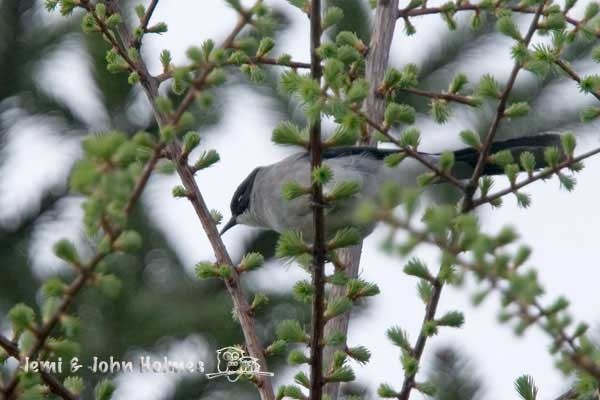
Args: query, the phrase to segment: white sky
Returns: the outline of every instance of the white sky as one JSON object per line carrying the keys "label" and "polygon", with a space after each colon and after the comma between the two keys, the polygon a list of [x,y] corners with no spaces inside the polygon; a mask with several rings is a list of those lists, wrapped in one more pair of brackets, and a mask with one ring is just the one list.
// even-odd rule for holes
{"label": "white sky", "polygon": [[[526,190],[534,200],[529,210],[518,209],[513,198],[507,198],[504,207],[492,212],[485,211],[481,216],[486,231],[493,232],[508,224],[516,227],[524,242],[535,250],[529,263],[538,268],[550,302],[558,294],[565,294],[572,302],[571,310],[576,318],[594,323],[600,318],[600,299],[596,292],[600,278],[596,229],[600,224],[600,215],[597,211],[599,160],[590,160],[578,179],[576,190],[570,194],[560,189],[557,180],[535,184]],[[475,360],[476,371],[487,384],[486,400],[514,399],[513,381],[523,373],[532,374],[540,389],[540,399],[552,399],[565,388],[565,382],[548,353],[549,339],[535,327],[522,338],[516,338],[508,327],[497,324],[498,298],[491,297],[480,308],[473,308],[468,301],[474,286],[471,281],[465,289],[446,289],[443,294],[440,312],[453,309],[465,310],[467,324],[460,330],[444,329],[428,343],[422,369],[426,371],[429,358],[437,348],[449,343],[456,344]],[[205,132],[204,148],[217,148],[223,161],[197,176],[198,183],[210,207],[221,210],[227,219],[229,199],[238,184],[253,167],[275,162],[288,152],[270,143],[271,130],[283,116],[274,113],[271,99],[246,88],[235,86],[223,90],[226,116],[221,123]],[[350,344],[362,344],[371,349],[374,358],[366,367],[356,366],[356,375],[374,391],[381,381],[400,387],[402,373],[398,351],[385,339],[385,330],[392,325],[400,325],[409,331],[412,339],[416,338],[425,308],[416,296],[415,281],[402,273],[403,260],[383,254],[378,248],[384,233],[378,229],[365,243],[362,265],[363,277],[378,284],[383,293],[371,301],[369,310],[351,323]],[[41,195],[33,190],[41,185],[45,191],[61,183],[78,151],[74,141],[57,139],[58,125],[17,115],[20,119],[3,150],[11,155],[0,171],[0,224],[7,225],[21,218],[24,210],[40,201]],[[184,61],[186,48],[209,37],[221,39],[235,22],[235,15],[221,0],[161,2],[155,15],[155,21],[167,20],[170,30],[162,36],[146,39],[144,51],[153,72],[159,68],[158,55],[162,48],[170,48],[176,62]],[[157,176],[152,179],[143,199],[153,221],[165,234],[190,271],[196,262],[212,258],[212,252],[189,202],[172,199],[171,188],[179,183],[176,176]],[[76,41],[71,40],[61,48],[61,68],[53,68],[47,61],[39,66],[41,72],[50,79],[40,79],[40,84],[76,110],[79,106],[95,110],[88,116],[90,125],[101,126],[108,121],[99,94],[92,86],[86,59],[82,59]],[[394,65],[422,62],[445,49],[437,37],[448,32],[440,18],[433,17],[417,20],[417,35],[407,38],[398,26],[391,57]],[[493,38],[471,47],[466,58],[448,65],[449,70],[467,72],[474,79],[484,73],[491,72],[499,79],[506,78],[511,65],[506,56],[510,42]],[[81,229],[77,222],[78,201],[65,201],[58,212],[67,223],[66,232],[44,222],[35,230],[32,250],[33,264],[43,269],[49,267],[48,256],[52,237],[75,236]],[[475,124],[474,119],[460,108],[455,106],[454,118],[443,126],[433,124],[426,116],[419,116],[418,123],[424,135],[424,149],[435,150],[459,147],[457,132]],[[552,101],[537,105],[543,119],[590,102],[568,81],[560,81],[547,89]],[[308,20],[293,9],[289,14],[293,24],[278,43],[278,51],[291,53],[296,60],[307,60]],[[273,263],[251,278],[254,285],[268,289],[286,290],[302,275],[296,268]],[[242,240],[254,234],[251,228],[238,227],[226,235],[225,241],[234,257],[240,254]],[[133,387],[147,385],[148,377],[122,379],[118,399],[148,398],[129,391]],[[593,126],[588,128],[580,150],[599,145]],[[435,251],[420,247],[416,255],[435,265]],[[290,383],[290,373],[281,374],[276,383]],[[164,383],[162,399],[167,397],[173,383]],[[23,152],[26,144],[29,157],[33,148],[40,157],[30,158]],[[75,104],[67,100],[76,93],[82,93]],[[497,187],[506,187],[506,180],[497,179]],[[282,7],[284,0],[267,1]],[[15,118],[14,111],[1,118]],[[528,85],[536,83],[524,75]],[[57,82],[62,85],[48,86],[47,82]]]}

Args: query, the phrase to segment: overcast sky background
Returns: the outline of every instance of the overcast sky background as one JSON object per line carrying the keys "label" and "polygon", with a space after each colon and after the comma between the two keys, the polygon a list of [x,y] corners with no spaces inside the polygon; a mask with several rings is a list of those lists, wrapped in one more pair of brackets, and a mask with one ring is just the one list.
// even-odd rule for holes
{"label": "overcast sky background", "polygon": [[[514,198],[508,197],[500,210],[479,212],[485,231],[496,232],[504,225],[513,225],[534,251],[529,264],[539,269],[541,280],[548,292],[547,303],[560,294],[567,295],[576,320],[586,320],[598,329],[600,318],[598,229],[600,218],[598,210],[600,159],[587,161],[574,194],[561,190],[556,179],[529,187],[526,191],[532,195],[533,203],[529,210],[518,209]],[[429,358],[436,348],[449,343],[456,344],[475,361],[476,370],[486,384],[486,399],[496,400],[516,398],[512,382],[523,373],[532,374],[540,389],[540,399],[552,399],[565,389],[565,382],[547,351],[549,339],[535,327],[522,338],[516,338],[509,327],[496,323],[499,304],[497,297],[490,297],[481,307],[473,308],[468,301],[475,285],[469,280],[465,289],[444,289],[440,312],[456,309],[466,312],[466,325],[460,330],[444,329],[428,342],[422,370],[426,372]],[[224,89],[225,119],[204,133],[203,148],[217,148],[223,161],[196,178],[210,208],[220,209],[229,218],[229,200],[237,185],[254,167],[275,162],[290,153],[288,149],[277,147],[270,142],[271,130],[284,117],[275,112],[272,98],[240,85],[232,85]],[[373,390],[383,381],[400,387],[402,374],[398,349],[389,344],[384,332],[392,325],[400,325],[416,338],[425,309],[416,294],[415,281],[402,273],[403,260],[383,254],[379,247],[386,231],[379,229],[365,241],[361,276],[380,285],[382,293],[371,301],[369,310],[351,322],[350,345],[363,344],[373,352],[369,365],[355,367],[356,375]],[[79,154],[78,139],[59,137],[59,124],[30,117],[17,110],[2,114],[2,118],[18,119],[3,150],[9,156],[0,173],[0,224],[7,227],[23,217],[23,213],[42,198],[42,192],[63,184],[72,162]],[[186,47],[199,44],[206,38],[222,39],[235,23],[236,14],[219,0],[162,0],[157,10],[154,21],[168,21],[169,33],[145,39],[144,54],[153,72],[159,72],[158,54],[164,48],[170,48],[176,63],[184,61]],[[89,124],[99,130],[109,128],[107,114],[91,77],[88,63],[80,50],[79,37],[75,36],[58,46],[58,50],[39,65],[39,84],[86,118]],[[172,199],[171,188],[179,183],[177,176],[154,176],[143,196],[143,202],[155,224],[163,231],[192,273],[195,262],[212,259],[212,252],[189,202]],[[33,234],[35,239],[30,250],[34,266],[41,276],[52,274],[58,267],[49,249],[54,241],[66,235],[76,238],[82,232],[80,200],[68,199],[60,203],[60,220],[38,225]],[[447,28],[439,17],[415,19],[418,33],[408,39],[398,26],[392,50],[392,65],[421,64],[445,51],[439,36],[447,34]],[[471,45],[465,58],[449,63],[444,71],[466,72],[474,82],[484,73],[492,73],[501,81],[508,76],[512,64],[508,57],[511,41],[494,36]],[[445,125],[434,125],[426,115],[420,115],[416,124],[422,129],[424,150],[437,151],[461,147],[456,135],[460,130],[474,127],[474,118],[460,107],[455,107],[452,119]],[[547,88],[547,99],[531,105],[545,123],[594,100],[582,95],[571,81],[561,80]],[[308,60],[308,20],[282,0],[266,1],[285,8],[292,24],[279,41],[275,53],[288,52],[297,60]],[[118,399],[167,399],[174,382],[146,375],[119,377]],[[298,268],[272,262],[262,271],[252,275],[252,284],[267,290],[289,290],[296,280],[304,276]],[[209,358],[201,338],[194,337],[170,346],[147,350],[162,354],[193,354]],[[572,126],[581,138],[579,152],[600,145],[596,125]],[[224,237],[233,256],[240,255],[241,243],[256,231],[238,226]],[[141,94],[132,101],[131,118],[150,118],[146,101]],[[433,249],[419,248],[416,254],[435,267],[437,258]],[[40,23],[53,24],[58,17],[46,13],[40,5],[39,13]],[[276,384],[290,383],[293,370],[276,376]],[[524,86],[537,84],[534,78],[525,72],[519,80]],[[578,17],[586,5],[582,1],[571,14]],[[578,65],[578,70],[588,71],[593,64]],[[145,395],[135,394],[143,386],[150,389]],[[506,187],[506,179],[497,179],[497,187]]]}

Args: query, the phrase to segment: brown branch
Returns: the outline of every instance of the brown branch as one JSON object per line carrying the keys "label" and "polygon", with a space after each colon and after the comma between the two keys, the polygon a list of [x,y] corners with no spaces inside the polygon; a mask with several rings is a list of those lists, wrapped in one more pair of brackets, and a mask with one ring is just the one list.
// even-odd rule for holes
{"label": "brown branch", "polygon": [[413,94],[419,96],[431,98],[435,100],[443,100],[451,102],[454,102],[471,106],[476,106],[476,101],[472,97],[451,93],[439,93],[426,91],[415,88],[405,88],[399,90],[406,93]]}
{"label": "brown branch", "polygon": [[[505,88],[500,97],[498,106],[491,125],[487,133],[479,153],[479,157],[471,178],[467,186],[462,208],[465,213],[473,208],[473,196],[477,188],[478,181],[482,174],[488,158],[490,150],[507,105],[509,95],[517,78],[518,74],[522,67],[517,60],[514,65]],[[528,46],[538,26],[538,22],[545,5],[545,1],[539,5],[531,23],[527,33],[523,40],[523,45]]]}
{"label": "brown branch", "polygon": [[481,205],[492,202],[508,194],[516,191],[536,181],[548,178],[563,169],[568,168],[581,161],[600,153],[600,148],[596,148],[579,156],[564,161],[560,163],[554,168],[549,168],[531,176],[524,180],[515,184],[508,188],[499,191],[491,195],[474,200],[472,204],[472,208],[475,208]]}
{"label": "brown branch", "polygon": [[[197,185],[194,178],[194,172],[180,155],[182,151],[178,143],[174,141],[166,145],[166,152],[176,165],[176,169],[184,186],[189,194],[188,198],[197,214],[210,243],[216,258],[219,264],[230,266],[232,273],[231,278],[225,281],[226,288],[233,302],[242,330],[249,355],[258,359],[263,368],[267,368],[264,352],[258,337],[251,310],[241,286],[239,276],[217,230],[216,225]],[[135,69],[141,77],[140,82],[153,108],[156,119],[160,126],[169,125],[177,125],[181,117],[193,101],[197,91],[204,87],[208,75],[216,66],[211,64],[192,83],[174,115],[168,116],[161,114],[155,106],[155,101],[158,94],[158,80],[150,75],[144,62],[141,58]],[[236,37],[247,24],[251,22],[252,15],[248,12],[243,11],[236,25],[221,45],[222,49],[232,47]],[[255,382],[262,400],[274,400],[275,398],[270,379],[266,376],[256,377]],[[123,24],[118,28],[120,37],[126,40],[131,36],[127,27]],[[118,11],[118,5],[115,1],[113,5]]]}
{"label": "brown branch", "polygon": [[[575,81],[579,84],[581,84],[581,77],[564,61],[560,59],[558,59],[553,62],[562,69],[568,75]],[[600,92],[598,91],[590,91],[590,95],[591,93],[596,99],[600,100]]]}
{"label": "brown branch", "polygon": [[[78,275],[65,290],[65,294],[57,310],[37,331],[35,337],[35,342],[24,358],[34,358],[37,354],[45,345],[52,331],[57,325],[61,318],[67,311],[74,301],[76,296],[94,275],[94,271],[97,266],[109,253],[98,253],[88,262],[87,266],[78,269]],[[137,201],[151,174],[156,163],[162,152],[160,148],[156,148],[152,158],[148,162],[134,188],[125,209],[126,213],[130,213],[133,207],[134,201]],[[7,399],[11,397],[19,382],[19,375],[16,371],[4,389],[4,394]],[[117,230],[110,238],[111,244],[117,239],[121,231]],[[148,168],[149,164],[153,168]]]}
{"label": "brown branch", "polygon": [[[325,320],[324,316],[325,300],[325,265],[326,253],[325,230],[325,219],[323,206],[324,202],[322,184],[314,179],[311,189],[311,193],[314,235],[314,242],[312,248],[312,284],[314,292],[312,303],[312,319],[310,346],[310,400],[321,400],[323,395],[323,387],[325,383],[323,375],[323,343]],[[311,74],[312,78],[321,84],[322,70],[321,61],[317,51],[321,42],[321,0],[311,0],[310,29]],[[320,115],[310,128],[310,147],[311,171],[322,166],[321,120]]]}
{"label": "brown branch", "polygon": [[[276,66],[289,67],[293,69],[310,69],[310,63],[301,62],[297,61],[290,61],[286,62],[275,58],[266,57],[250,57],[247,63],[254,65],[265,65]],[[159,82],[163,82],[173,77],[173,71],[166,71],[156,76],[156,78]],[[228,61],[221,65],[234,66],[239,64]],[[192,65],[188,66],[193,69],[195,67]]]}
{"label": "brown branch", "polygon": [[147,8],[145,13],[140,22],[140,28],[144,33],[147,32],[147,29],[151,18],[158,4],[159,0],[151,0],[151,1]]}
{"label": "brown branch", "polygon": [[[79,396],[68,390],[63,384],[50,374],[45,371],[40,371],[40,375],[52,393],[66,400],[78,400]],[[0,334],[0,347],[4,349],[8,355],[16,359],[21,362],[20,351],[17,345],[4,336]],[[7,389],[3,388],[0,388],[0,393],[3,393]]]}
{"label": "brown branch", "polygon": [[390,134],[389,129],[381,126],[374,121],[361,111],[353,110],[359,115],[373,128],[383,134],[386,138],[406,152],[407,156],[413,158],[433,172],[438,176],[448,181],[448,182],[462,191],[465,191],[465,185],[449,173],[441,170],[429,161],[420,153],[412,148],[403,146],[395,137]]}
{"label": "brown branch", "polygon": [[[565,343],[569,345],[570,349],[564,350],[565,355],[580,369],[590,374],[596,379],[600,380],[600,366],[588,357],[582,354],[580,349],[576,344],[573,337],[569,336],[566,332],[563,327],[558,330],[556,336],[547,328],[544,321],[549,319],[553,314],[550,313],[534,299],[531,304],[527,304],[519,303],[521,316],[525,321],[536,324],[550,336],[561,345]],[[508,290],[499,286],[497,280],[502,279],[507,280],[507,276],[504,276],[489,272],[484,266],[477,263],[472,263],[459,256],[465,250],[456,246],[442,238],[431,237],[426,231],[415,228],[408,222],[399,220],[398,218],[388,216],[384,221],[394,228],[405,230],[420,242],[430,244],[455,256],[454,260],[456,264],[467,270],[482,276],[489,280],[491,284],[490,288],[498,290],[503,294],[511,296]],[[532,315],[527,307],[532,306],[537,312],[537,315]]]}
{"label": "brown branch", "polygon": [[[425,7],[409,8],[398,9],[397,18],[407,19],[412,17],[436,14],[440,14],[444,12],[441,7]],[[526,14],[536,14],[537,9],[532,7],[515,5],[499,5],[495,7],[498,9],[506,9],[514,12]],[[487,10],[476,4],[471,4],[467,2],[457,5],[454,12],[472,11],[481,12]],[[563,11],[566,22],[574,26],[575,31],[579,31],[582,25],[588,22],[586,19],[578,20],[565,14],[570,10]],[[541,14],[545,16],[549,13],[544,10]],[[596,32],[595,35],[600,38],[600,32]]]}
{"label": "brown branch", "polygon": [[[443,287],[444,286],[437,277],[432,284],[433,287],[431,297],[427,303],[425,315],[421,326],[421,330],[411,356],[419,363],[421,359],[428,337],[424,332],[424,328],[427,323],[434,320]],[[405,377],[402,388],[397,397],[400,400],[408,400],[411,392],[415,385],[415,375]]]}

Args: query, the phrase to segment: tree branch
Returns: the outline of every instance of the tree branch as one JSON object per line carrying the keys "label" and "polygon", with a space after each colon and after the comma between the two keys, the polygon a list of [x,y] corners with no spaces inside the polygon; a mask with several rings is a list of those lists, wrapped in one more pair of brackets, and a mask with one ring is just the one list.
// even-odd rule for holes
{"label": "tree branch", "polygon": [[[216,225],[197,185],[194,178],[194,172],[181,156],[181,148],[177,142],[173,141],[166,146],[167,154],[175,164],[178,175],[189,194],[188,198],[197,214],[210,243],[218,263],[230,266],[232,274],[231,278],[225,281],[226,288],[231,298],[242,329],[249,355],[259,360],[262,367],[267,368],[264,352],[259,340],[249,304],[241,287],[239,276],[217,230]],[[134,70],[141,76],[140,82],[153,109],[156,119],[160,126],[169,125],[176,126],[183,114],[194,100],[197,92],[205,86],[208,75],[216,66],[212,63],[195,79],[174,114],[170,117],[160,113],[156,107],[155,102],[158,92],[159,81],[150,75],[144,62],[141,58]],[[238,22],[221,45],[222,48],[230,48],[237,36],[250,21],[252,16],[250,12],[242,11]],[[261,400],[274,400],[275,398],[270,379],[266,375],[255,378],[255,383],[260,394]],[[118,29],[121,36],[127,40],[130,34],[126,26],[122,23]],[[118,10],[118,3],[112,5]],[[257,0],[257,4],[261,1]]]}
{"label": "tree branch", "polygon": [[[325,321],[324,317],[325,299],[325,265],[326,253],[325,232],[324,202],[322,184],[314,178],[311,189],[311,194],[314,235],[314,240],[312,254],[312,283],[314,290],[312,306],[312,320],[310,344],[310,400],[322,400],[324,379],[323,374],[323,342]],[[321,25],[321,0],[311,0],[310,29],[311,74],[312,78],[320,83],[322,74],[321,60],[316,50],[320,47],[322,30]],[[320,114],[310,128],[310,147],[311,171],[322,166],[321,119]]]}
{"label": "tree branch", "polygon": [[[500,97],[496,112],[490,127],[480,150],[478,160],[471,178],[467,186],[462,208],[465,212],[473,209],[473,196],[477,188],[478,181],[482,174],[493,142],[501,120],[504,116],[504,112],[507,105],[509,95],[517,78],[518,74],[521,69],[521,66],[517,60],[514,65],[504,90]],[[538,27],[538,22],[542,13],[545,3],[545,1],[538,6],[538,7],[523,42],[524,46],[529,46],[531,40]]]}
{"label": "tree branch", "polygon": [[531,176],[524,180],[508,188],[499,191],[491,195],[479,198],[473,201],[472,208],[475,208],[481,205],[492,202],[495,200],[524,187],[536,181],[548,178],[563,169],[568,168],[581,161],[600,153],[600,148],[596,148],[579,156],[564,161],[560,163],[554,168],[549,168]]}

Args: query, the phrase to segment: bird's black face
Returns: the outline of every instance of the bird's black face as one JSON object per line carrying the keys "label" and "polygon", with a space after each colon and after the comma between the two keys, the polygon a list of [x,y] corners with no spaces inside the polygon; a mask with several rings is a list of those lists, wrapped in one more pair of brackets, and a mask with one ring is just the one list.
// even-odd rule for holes
{"label": "bird's black face", "polygon": [[242,182],[235,191],[230,204],[230,208],[232,216],[228,223],[223,228],[220,234],[223,235],[228,230],[238,224],[237,217],[249,210],[250,206],[252,191],[256,176],[260,168],[255,168]]}

